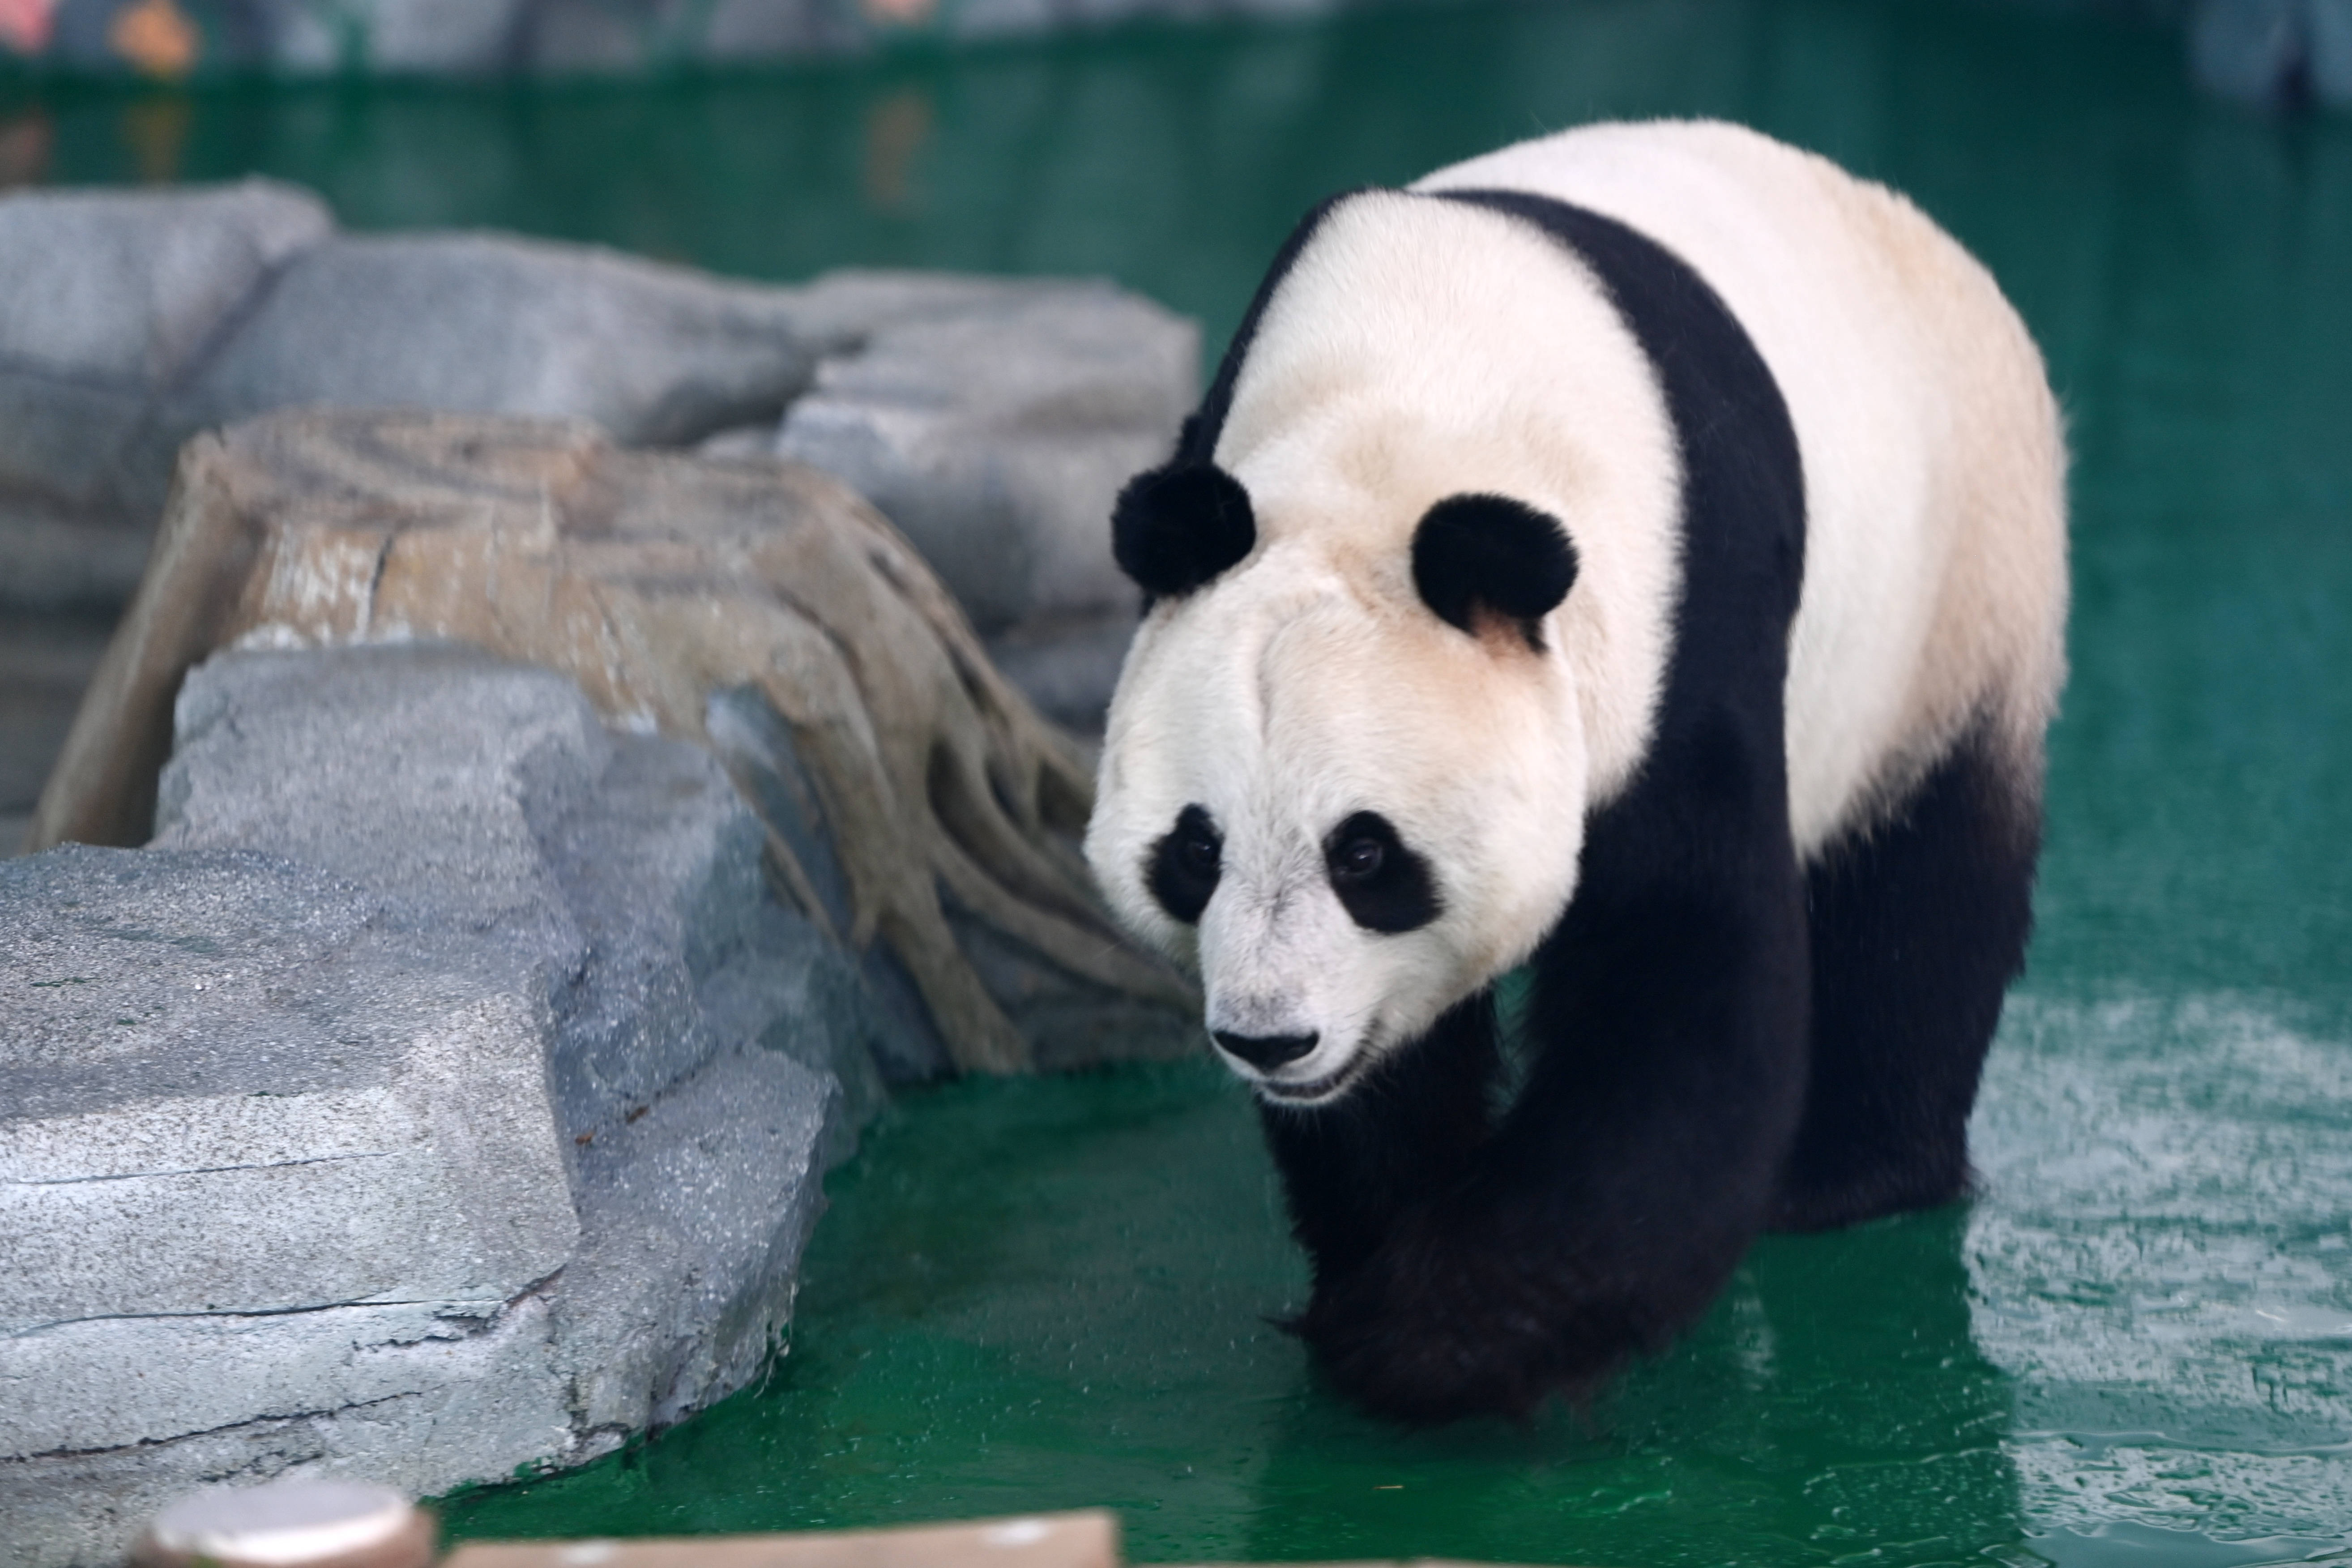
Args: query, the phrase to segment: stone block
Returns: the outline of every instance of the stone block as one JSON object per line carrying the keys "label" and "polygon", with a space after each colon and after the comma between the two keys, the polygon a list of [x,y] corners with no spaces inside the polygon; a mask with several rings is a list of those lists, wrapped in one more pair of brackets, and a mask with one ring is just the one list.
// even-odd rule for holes
{"label": "stone block", "polygon": [[2305,65],[2306,47],[2305,0],[2200,0],[2189,24],[2189,59],[2192,77],[2202,89],[2218,96],[2260,105],[2283,102],[2296,74]]}
{"label": "stone block", "polygon": [[1084,283],[962,289],[907,279],[854,278],[808,289],[799,306],[805,331],[817,321],[856,344],[823,361],[811,391],[793,405],[777,437],[777,453],[829,470],[868,497],[911,539],[984,633],[1041,616],[1132,607],[1135,593],[1111,560],[1108,519],[1118,490],[1134,473],[1165,458],[1196,395],[1199,342],[1192,323],[1110,286]]}
{"label": "stone block", "polygon": [[372,68],[391,74],[481,75],[509,65],[526,0],[403,0],[396,4],[377,4],[369,16],[365,47]]}
{"label": "stone block", "polygon": [[1103,731],[1109,701],[1139,621],[1133,609],[1123,607],[1090,616],[1044,616],[1010,627],[988,640],[988,652],[1001,671],[1046,716],[1080,734],[1098,738]]}
{"label": "stone block", "polygon": [[[384,932],[357,889],[257,854],[115,852],[75,847],[0,867],[0,1077],[7,1086],[0,1132],[0,1354],[5,1382],[47,1331],[79,1323],[295,1311],[324,1302],[462,1300],[486,1314],[563,1265],[577,1235],[546,1086],[543,1010],[454,944]],[[28,1401],[0,1401],[0,1455],[17,1457],[76,1444],[28,1423]]]}
{"label": "stone block", "polygon": [[813,362],[776,290],[728,282],[599,249],[485,234],[336,238],[304,254],[169,412],[163,433],[170,437],[271,408],[305,403],[591,417],[625,444],[683,445],[728,426],[778,415],[808,382]]}
{"label": "stone block", "polygon": [[289,258],[328,237],[333,222],[323,204],[307,191],[267,180],[250,179],[236,184],[173,191],[28,190],[0,195],[0,273],[10,284],[0,295],[0,365],[143,387],[162,386],[189,368],[228,318]]}
{"label": "stone block", "polygon": [[800,1249],[822,1205],[820,1178],[882,1096],[874,1057],[895,1027],[847,955],[766,890],[762,831],[714,760],[689,744],[604,729],[570,679],[456,646],[412,645],[226,653],[193,671],[183,690],[156,845],[142,851],[68,847],[0,866],[0,1563],[23,1568],[113,1563],[144,1513],[190,1485],[300,1471],[373,1479],[418,1494],[583,1460],[723,1395],[755,1375],[788,1318]]}
{"label": "stone block", "polygon": [[[153,540],[153,519],[140,520],[109,509],[73,506],[49,495],[0,485],[0,616],[110,613],[130,600],[142,574]],[[0,450],[26,433],[26,425],[8,426],[5,411],[0,414]],[[100,476],[93,472],[79,476],[84,482]],[[89,432],[72,433],[78,442]]]}
{"label": "stone block", "polygon": [[583,1243],[555,1297],[557,1367],[570,1387],[575,1430],[591,1443],[613,1447],[635,1430],[668,1424],[748,1382],[759,1372],[789,1321],[794,1275],[803,1246],[824,1205],[819,1184],[830,1129],[840,1124],[841,1094],[835,1081],[777,1052],[748,1045],[719,1055],[635,1121],[600,1133],[578,1155]]}
{"label": "stone block", "polygon": [[2352,108],[2352,0],[2309,0],[2309,75],[2313,93],[2323,102],[2336,109]]}

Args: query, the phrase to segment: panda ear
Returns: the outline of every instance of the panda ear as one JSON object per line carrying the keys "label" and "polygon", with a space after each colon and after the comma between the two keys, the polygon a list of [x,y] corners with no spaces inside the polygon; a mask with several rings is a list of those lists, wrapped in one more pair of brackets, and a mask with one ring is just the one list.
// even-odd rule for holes
{"label": "panda ear", "polygon": [[1121,490],[1113,513],[1113,551],[1118,566],[1151,597],[1182,595],[1203,584],[1247,556],[1256,541],[1254,515],[1248,494],[1235,479],[1213,464],[1176,462],[1139,475]]}
{"label": "panda ear", "polygon": [[1434,504],[1418,525],[1412,546],[1414,583],[1423,599],[1440,618],[1465,632],[1475,632],[1480,609],[1515,620],[1532,648],[1543,648],[1538,622],[1563,601],[1577,576],[1579,558],[1562,525],[1549,514],[1515,500],[1496,495],[1463,494]]}

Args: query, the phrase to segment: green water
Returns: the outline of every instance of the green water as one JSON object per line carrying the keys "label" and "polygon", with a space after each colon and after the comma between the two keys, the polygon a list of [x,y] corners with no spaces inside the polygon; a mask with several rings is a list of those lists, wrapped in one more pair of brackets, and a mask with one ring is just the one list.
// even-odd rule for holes
{"label": "green water", "polygon": [[1999,272],[2048,350],[2076,450],[2074,679],[2056,733],[2038,945],[1993,1058],[1976,1137],[1988,1192],[1972,1205],[1822,1238],[1767,1240],[1704,1329],[1583,1421],[1400,1435],[1339,1408],[1264,1316],[1296,1303],[1304,1282],[1246,1105],[1210,1066],[950,1088],[906,1098],[843,1173],[809,1256],[792,1348],[765,1386],[587,1471],[456,1500],[446,1516],[459,1536],[845,1526],[1103,1502],[1123,1510],[1134,1555],[1156,1560],[1445,1555],[1628,1564],[2028,1563],[2208,1568],[2352,1553],[2352,121],[2259,121],[2190,96],[2173,37],[2104,18],[1969,5],[1631,0],[1380,11],[1299,27],[1136,31],[964,56],[898,58],[762,77],[542,91],[326,89],[145,96],[0,83],[0,170],[119,181],[268,171],[317,185],[354,226],[494,223],[779,278],[848,262],[1108,273],[1229,331],[1265,257],[1303,205],[1335,186],[1408,176],[1511,137],[1604,115],[1712,112],[1743,119],[1906,188]]}

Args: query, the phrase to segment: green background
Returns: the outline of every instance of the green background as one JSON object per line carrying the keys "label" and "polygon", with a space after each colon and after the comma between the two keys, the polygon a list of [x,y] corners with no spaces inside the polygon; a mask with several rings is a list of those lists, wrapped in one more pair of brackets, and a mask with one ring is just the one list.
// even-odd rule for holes
{"label": "green background", "polygon": [[1101,1503],[1123,1510],[1131,1553],[1150,1560],[1444,1555],[1582,1563],[2232,1564],[2352,1554],[2352,121],[2252,116],[2191,95],[2177,35],[2098,12],[1850,0],[1564,3],[1373,9],[1306,25],[1137,28],[1018,47],[624,86],[217,88],[189,95],[0,80],[0,175],[134,182],[271,173],[318,187],[352,227],[497,225],[780,279],[849,263],[1108,274],[1203,319],[1213,350],[1299,211],[1334,187],[1400,180],[1505,141],[1600,117],[1707,114],[1738,118],[1906,189],[1993,267],[2046,348],[2075,449],[2074,679],[2053,741],[2050,832],[2032,970],[2011,1003],[1975,1131],[1987,1191],[1974,1205],[1812,1239],[1769,1238],[1703,1329],[1587,1415],[1404,1435],[1337,1405],[1266,1317],[1297,1302],[1304,1279],[1245,1100],[1208,1063],[1037,1081],[967,1083],[904,1097],[843,1173],[808,1258],[792,1348],[762,1387],[583,1472],[453,1500],[446,1518],[457,1535],[665,1532],[868,1524]]}

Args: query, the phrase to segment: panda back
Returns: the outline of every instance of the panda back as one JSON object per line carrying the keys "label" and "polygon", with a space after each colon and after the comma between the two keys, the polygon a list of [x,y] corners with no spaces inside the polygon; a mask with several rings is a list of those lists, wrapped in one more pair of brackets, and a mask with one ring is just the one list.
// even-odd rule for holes
{"label": "panda back", "polygon": [[1895,805],[1966,731],[1989,726],[1998,753],[2038,779],[2041,739],[2062,679],[2064,597],[2063,448],[2041,362],[2021,325],[1982,268],[1906,202],[1820,159],[1727,124],[1661,122],[1592,127],[1517,145],[1428,176],[1416,190],[1522,190],[1612,216],[1664,245],[1706,279],[1737,318],[1778,383],[1796,433],[1805,475],[1805,586],[1791,637],[1786,708],[1790,828],[1807,859]]}

